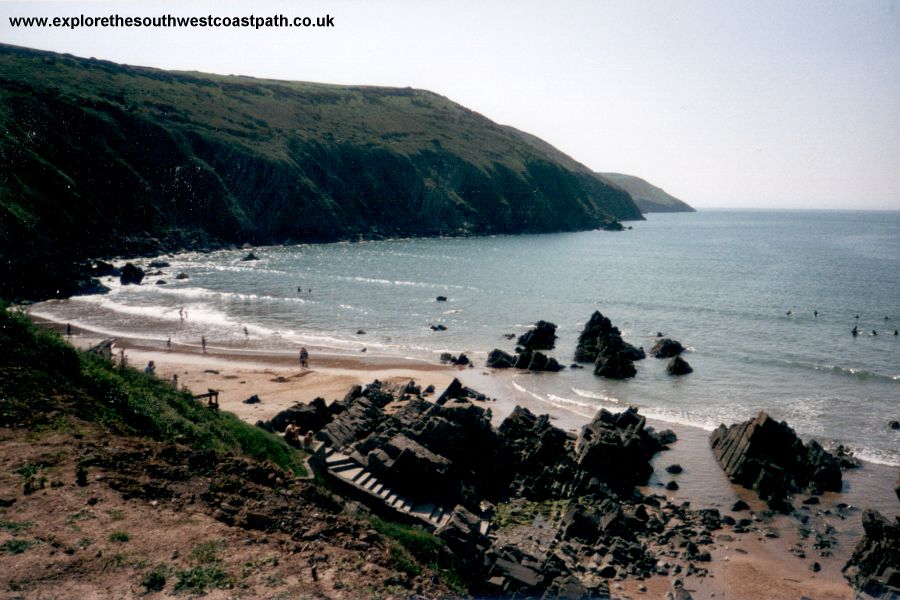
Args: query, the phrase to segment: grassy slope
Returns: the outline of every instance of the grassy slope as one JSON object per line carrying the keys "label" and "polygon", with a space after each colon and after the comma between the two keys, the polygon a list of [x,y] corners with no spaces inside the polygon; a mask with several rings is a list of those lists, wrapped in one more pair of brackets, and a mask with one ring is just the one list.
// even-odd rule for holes
{"label": "grassy slope", "polygon": [[86,421],[98,423],[118,434],[145,436],[162,442],[177,442],[218,453],[232,452],[259,460],[270,460],[282,468],[298,474],[305,474],[304,453],[289,446],[281,438],[243,422],[232,414],[208,409],[186,392],[177,391],[167,383],[133,369],[118,369],[101,357],[75,350],[54,333],[37,328],[25,316],[0,308],[0,427],[53,428],[70,413]]}
{"label": "grassy slope", "polygon": [[672,196],[660,188],[651,184],[645,180],[635,176],[617,173],[597,173],[596,175],[623,189],[630,194],[643,213],[654,212],[695,212],[693,208],[681,200]]}
{"label": "grassy slope", "polygon": [[611,219],[640,219],[637,208],[625,192],[559,160],[557,154],[524,141],[520,135],[434,93],[411,89],[341,86],[162,71],[0,45],[0,163],[0,254],[72,258],[115,253],[136,253],[214,243],[316,241],[398,235],[440,235],[529,232],[589,229]]}

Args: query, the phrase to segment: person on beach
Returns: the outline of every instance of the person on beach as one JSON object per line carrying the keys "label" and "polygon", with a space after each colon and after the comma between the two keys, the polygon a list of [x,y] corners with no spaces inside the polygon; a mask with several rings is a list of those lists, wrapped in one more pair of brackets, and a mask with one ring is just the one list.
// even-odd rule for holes
{"label": "person on beach", "polygon": [[173,373],[171,383],[172,387],[177,390],[178,388],[178,375]]}
{"label": "person on beach", "polygon": [[207,342],[205,336],[202,336],[201,339],[202,352],[205,354],[207,350]]}
{"label": "person on beach", "polygon": [[66,326],[66,335],[70,337],[71,337],[72,333],[72,328],[71,323],[67,323]]}
{"label": "person on beach", "polygon": [[301,347],[299,354],[299,360],[301,368],[308,368],[308,360],[309,356],[308,352],[305,347]]}
{"label": "person on beach", "polygon": [[302,442],[303,448],[307,450],[311,450],[313,442],[313,431],[309,430],[305,435]]}
{"label": "person on beach", "polygon": [[151,376],[155,375],[155,365],[154,361],[150,360],[144,370],[145,374],[151,375]]}
{"label": "person on beach", "polygon": [[292,423],[287,425],[285,432],[285,438],[286,442],[292,445],[297,444],[299,436],[299,427]]}
{"label": "person on beach", "polygon": [[245,326],[244,325],[243,330],[245,337],[245,339],[249,339],[249,332],[247,327]]}
{"label": "person on beach", "polygon": [[124,369],[127,365],[125,353],[125,351],[123,347],[119,352],[119,365],[121,369]]}
{"label": "person on beach", "polygon": [[179,316],[181,321],[184,321],[185,318],[184,309],[183,307],[180,307],[178,311],[179,312]]}
{"label": "person on beach", "polygon": [[819,314],[818,310],[814,310],[814,318],[816,318],[820,315]]}
{"label": "person on beach", "polygon": [[167,340],[166,345],[167,351],[171,351],[172,346],[171,341],[171,337],[168,337]]}

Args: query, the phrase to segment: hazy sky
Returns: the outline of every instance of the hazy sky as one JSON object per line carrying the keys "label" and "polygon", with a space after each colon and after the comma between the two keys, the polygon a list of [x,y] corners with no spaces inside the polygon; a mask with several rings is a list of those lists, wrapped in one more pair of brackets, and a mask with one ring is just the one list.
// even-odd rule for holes
{"label": "hazy sky", "polygon": [[[815,2],[785,1],[530,1],[322,0],[314,2],[179,2],[0,2],[0,42],[156,67],[296,80],[417,87],[436,91],[494,120],[534,133],[593,169],[637,174],[697,207],[872,208],[900,209],[900,1]],[[245,15],[334,16],[334,29],[215,29],[11,29],[8,16],[102,14]]]}

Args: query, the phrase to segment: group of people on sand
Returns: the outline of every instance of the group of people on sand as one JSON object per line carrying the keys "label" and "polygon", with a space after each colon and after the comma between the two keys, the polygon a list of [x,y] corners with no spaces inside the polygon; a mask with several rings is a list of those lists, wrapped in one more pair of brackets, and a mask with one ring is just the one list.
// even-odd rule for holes
{"label": "group of people on sand", "polygon": [[313,431],[309,430],[304,435],[300,428],[300,427],[292,423],[287,425],[285,432],[285,440],[290,444],[294,446],[301,446],[305,449],[311,449],[313,444]]}

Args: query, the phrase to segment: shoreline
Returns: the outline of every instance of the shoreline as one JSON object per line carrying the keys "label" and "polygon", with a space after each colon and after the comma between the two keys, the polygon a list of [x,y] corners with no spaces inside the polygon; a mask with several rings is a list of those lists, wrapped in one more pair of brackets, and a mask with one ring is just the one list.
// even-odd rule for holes
{"label": "shoreline", "polygon": [[[645,494],[662,494],[675,504],[687,502],[694,508],[714,508],[727,515],[735,501],[742,500],[749,505],[754,519],[779,532],[773,540],[757,532],[720,538],[712,549],[713,563],[707,563],[709,577],[685,577],[686,588],[706,596],[775,597],[810,595],[820,598],[854,598],[853,591],[840,572],[863,533],[859,507],[876,509],[890,519],[900,515],[900,506],[893,492],[898,469],[870,462],[844,473],[844,491],[820,495],[821,503],[812,513],[832,527],[839,544],[830,555],[798,558],[793,550],[805,541],[798,534],[798,521],[790,516],[765,517],[766,507],[753,491],[732,484],[714,458],[708,442],[709,432],[702,428],[647,419],[647,424],[657,429],[673,429],[679,440],[651,460],[654,472],[640,491]],[[220,390],[220,407],[251,423],[268,419],[297,402],[308,402],[321,395],[328,402],[341,398],[355,385],[364,385],[376,379],[391,382],[416,381],[420,386],[435,385],[437,395],[455,378],[492,399],[477,405],[490,409],[495,427],[519,404],[537,414],[547,413],[556,427],[575,432],[592,417],[532,397],[514,382],[523,373],[444,365],[372,355],[364,357],[311,353],[309,369],[302,369],[293,353],[242,352],[231,348],[210,348],[206,355],[190,346],[175,346],[170,352],[140,339],[115,339],[114,357],[123,348],[129,365],[142,369],[150,359],[156,363],[156,375],[164,380],[178,374],[178,384],[197,394],[212,389]],[[634,594],[665,595],[669,578],[657,576],[643,582],[624,580],[620,592]],[[78,348],[86,348],[106,338],[80,328],[67,340]],[[35,317],[35,322],[65,332],[65,324]],[[664,469],[675,462],[685,468],[682,474],[670,475]],[[671,491],[662,486],[669,481],[678,482],[679,489]],[[822,570],[813,574],[808,568],[814,559]],[[244,403],[252,394],[260,397],[260,403]],[[850,504],[850,509],[840,509],[839,504]],[[739,519],[748,513],[732,513]]]}

